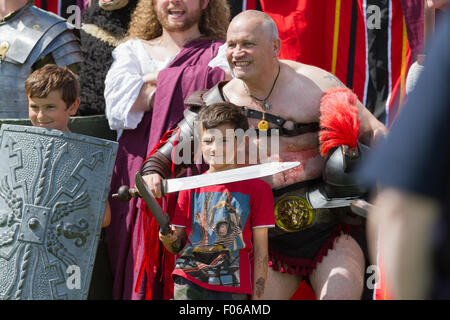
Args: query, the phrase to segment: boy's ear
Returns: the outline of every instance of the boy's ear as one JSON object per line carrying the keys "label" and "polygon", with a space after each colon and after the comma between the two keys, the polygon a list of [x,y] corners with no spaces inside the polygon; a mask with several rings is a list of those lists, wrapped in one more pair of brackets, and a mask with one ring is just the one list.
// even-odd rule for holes
{"label": "boy's ear", "polygon": [[78,108],[80,104],[80,98],[78,97],[74,102],[68,109],[70,115],[73,116],[77,113]]}

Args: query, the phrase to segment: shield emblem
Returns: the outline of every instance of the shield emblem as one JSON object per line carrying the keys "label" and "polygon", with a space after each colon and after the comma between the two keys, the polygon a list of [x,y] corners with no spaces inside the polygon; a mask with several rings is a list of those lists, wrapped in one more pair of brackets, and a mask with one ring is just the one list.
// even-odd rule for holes
{"label": "shield emblem", "polygon": [[0,131],[0,299],[31,299],[35,300],[52,299],[87,299],[88,292],[109,189],[111,176],[117,151],[117,142],[56,130],[3,124]]}

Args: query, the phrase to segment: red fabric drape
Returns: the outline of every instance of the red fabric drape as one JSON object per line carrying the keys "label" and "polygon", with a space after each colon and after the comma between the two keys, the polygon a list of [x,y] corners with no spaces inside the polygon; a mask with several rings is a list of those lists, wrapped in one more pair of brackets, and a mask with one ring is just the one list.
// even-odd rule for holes
{"label": "red fabric drape", "polygon": [[[59,14],[58,10],[59,0],[48,0],[46,1],[47,5],[45,10],[48,11],[52,12],[56,14]],[[42,8],[42,0],[35,0],[35,6]]]}

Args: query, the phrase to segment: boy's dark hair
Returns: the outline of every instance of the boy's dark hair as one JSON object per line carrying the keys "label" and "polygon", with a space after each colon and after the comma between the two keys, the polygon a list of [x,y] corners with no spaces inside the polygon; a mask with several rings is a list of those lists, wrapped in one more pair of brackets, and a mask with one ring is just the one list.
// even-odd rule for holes
{"label": "boy's dark hair", "polygon": [[245,132],[249,127],[248,120],[241,107],[240,107],[228,102],[220,102],[202,108],[198,114],[197,121],[201,122],[204,129],[208,129],[215,128],[221,125],[226,124],[234,125],[234,129],[243,129]]}
{"label": "boy's dark hair", "polygon": [[57,90],[61,90],[62,99],[66,104],[67,107],[73,104],[80,95],[80,88],[78,76],[66,67],[60,67],[54,64],[48,64],[30,74],[25,82],[26,96],[40,98],[46,98],[51,91]]}

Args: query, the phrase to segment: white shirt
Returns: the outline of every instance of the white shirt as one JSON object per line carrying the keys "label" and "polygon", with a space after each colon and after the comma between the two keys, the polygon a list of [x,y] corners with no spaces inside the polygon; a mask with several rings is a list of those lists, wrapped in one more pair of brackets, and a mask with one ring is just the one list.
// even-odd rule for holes
{"label": "white shirt", "polygon": [[[176,56],[168,57],[165,61],[161,61],[153,59],[145,48],[141,39],[131,39],[119,45],[113,50],[112,55],[114,60],[105,78],[105,90],[104,95],[106,104],[106,108],[105,112],[111,129],[118,130],[118,135],[117,139],[119,139],[123,129],[135,129],[142,119],[145,111],[138,111],[131,109],[138,96],[144,82],[142,78],[145,74],[162,70],[168,66]],[[228,72],[230,71],[225,55],[226,47],[226,42],[219,49],[216,57],[211,60],[207,65],[213,68],[219,67]]]}

